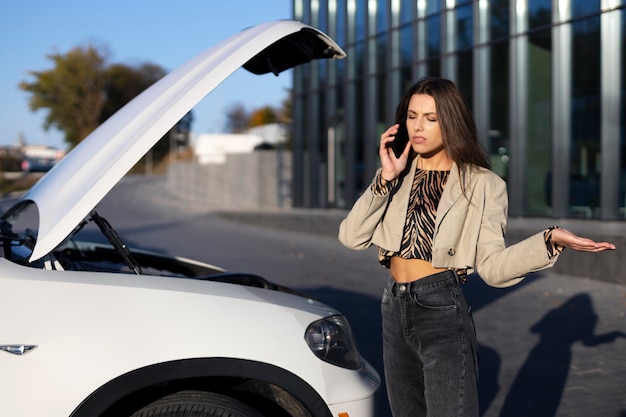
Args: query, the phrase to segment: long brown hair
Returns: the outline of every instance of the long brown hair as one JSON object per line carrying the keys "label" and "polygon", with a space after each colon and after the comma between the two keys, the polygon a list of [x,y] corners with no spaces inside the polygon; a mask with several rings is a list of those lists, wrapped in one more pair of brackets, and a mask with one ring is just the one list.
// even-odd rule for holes
{"label": "long brown hair", "polygon": [[438,120],[441,128],[443,144],[449,156],[457,165],[461,178],[463,189],[465,184],[464,174],[466,166],[478,166],[490,169],[490,162],[486,152],[480,144],[476,126],[470,110],[457,87],[452,81],[446,79],[431,77],[424,77],[408,89],[398,105],[396,112],[396,120],[406,120],[409,103],[412,96],[416,94],[423,94],[431,96],[435,101]]}

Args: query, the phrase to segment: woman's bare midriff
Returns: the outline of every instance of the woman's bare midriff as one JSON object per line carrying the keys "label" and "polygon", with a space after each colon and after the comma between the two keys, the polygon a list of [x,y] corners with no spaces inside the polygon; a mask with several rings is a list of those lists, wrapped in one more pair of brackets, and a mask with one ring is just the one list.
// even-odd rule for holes
{"label": "woman's bare midriff", "polygon": [[415,281],[424,277],[444,271],[446,269],[436,268],[428,261],[417,259],[405,259],[395,256],[390,259],[390,273],[396,282],[405,283]]}

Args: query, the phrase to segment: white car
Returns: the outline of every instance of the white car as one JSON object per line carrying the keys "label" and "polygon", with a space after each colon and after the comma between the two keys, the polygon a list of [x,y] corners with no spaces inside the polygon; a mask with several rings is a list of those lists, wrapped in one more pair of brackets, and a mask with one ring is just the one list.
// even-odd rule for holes
{"label": "white car", "polygon": [[[345,57],[344,52],[329,37],[304,23],[284,20],[249,28],[214,46],[163,78],[115,114],[58,163],[0,217],[2,253],[0,260],[0,415],[13,417],[210,416],[233,417],[375,417],[380,377],[356,349],[346,317],[333,308],[253,275],[233,273],[206,263],[130,249],[94,207],[154,143],[228,75],[241,66],[255,73],[278,72],[315,59]],[[95,223],[111,244],[81,243],[80,230],[88,223]]]}

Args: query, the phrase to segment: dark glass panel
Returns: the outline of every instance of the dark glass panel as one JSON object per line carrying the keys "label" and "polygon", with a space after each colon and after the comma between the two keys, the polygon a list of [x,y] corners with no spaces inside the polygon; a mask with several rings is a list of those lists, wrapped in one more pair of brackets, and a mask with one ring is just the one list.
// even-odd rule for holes
{"label": "dark glass panel", "polygon": [[336,31],[334,38],[338,45],[345,48],[346,40],[346,0],[337,0],[336,21]]}
{"label": "dark glass panel", "polygon": [[441,10],[441,4],[443,0],[426,0],[426,16],[439,13]]}
{"label": "dark glass panel", "polygon": [[601,50],[600,33],[600,16],[596,16],[577,21],[572,24],[572,103],[571,108],[572,120],[571,124],[572,134],[570,184],[570,205],[571,213],[576,216],[587,217],[593,216],[599,207],[600,189],[600,154],[601,150],[600,123],[601,118],[600,75]]}
{"label": "dark glass panel", "polygon": [[552,0],[528,0],[529,24],[530,29],[551,25],[552,17]]}
{"label": "dark glass panel", "polygon": [[490,38],[493,40],[509,36],[510,18],[510,5],[509,0],[490,0]]}
{"label": "dark glass panel", "polygon": [[416,0],[401,0],[400,7],[400,18],[399,20],[401,25],[407,23],[411,22],[413,20],[416,13]]}
{"label": "dark glass panel", "polygon": [[509,49],[508,42],[498,42],[491,46],[491,75],[490,80],[491,86],[490,109],[490,119],[489,136],[487,139],[487,148],[492,166],[492,170],[506,180],[508,178],[509,158],[510,151],[509,122]]}
{"label": "dark glass panel", "polygon": [[388,2],[387,0],[377,0],[376,17],[376,33],[388,32],[389,28],[389,11],[387,6]]}
{"label": "dark glass panel", "polygon": [[428,45],[427,56],[430,57],[437,56],[441,55],[441,19],[439,15],[429,17],[426,21],[426,25],[427,47]]}
{"label": "dark glass panel", "polygon": [[573,0],[571,5],[572,13],[572,19],[580,16],[584,16],[597,13],[600,11],[601,4],[601,0]]}
{"label": "dark glass panel", "polygon": [[354,19],[355,25],[355,38],[357,41],[362,40],[366,38],[366,20],[367,0],[356,0],[356,6]]}
{"label": "dark glass panel", "polygon": [[552,95],[552,65],[551,28],[530,34],[528,38],[528,94],[526,152],[524,163],[526,176],[524,181],[525,187],[524,214],[530,216],[548,216],[551,205],[551,146],[552,140],[551,133],[552,127],[551,123],[552,111],[551,107]]}
{"label": "dark glass panel", "polygon": [[410,25],[401,28],[399,32],[400,41],[400,60],[401,66],[410,66],[412,62],[413,58],[414,40],[413,31],[413,27]]}
{"label": "dark glass panel", "polygon": [[621,10],[622,29],[621,36],[621,80],[620,103],[620,135],[619,139],[620,143],[619,148],[620,155],[619,164],[619,183],[620,183],[618,200],[621,214],[626,218],[626,10]]}
{"label": "dark glass panel", "polygon": [[427,74],[428,76],[439,77],[441,76],[441,62],[440,60],[437,56],[436,58],[432,58],[428,60],[427,61]]}
{"label": "dark glass panel", "polygon": [[458,69],[457,80],[457,85],[468,105],[471,109],[473,102],[473,54],[471,49],[457,53],[458,62],[457,60]]}
{"label": "dark glass panel", "polygon": [[457,8],[456,13],[457,26],[456,28],[457,36],[456,49],[459,50],[473,47],[473,7],[471,3]]}

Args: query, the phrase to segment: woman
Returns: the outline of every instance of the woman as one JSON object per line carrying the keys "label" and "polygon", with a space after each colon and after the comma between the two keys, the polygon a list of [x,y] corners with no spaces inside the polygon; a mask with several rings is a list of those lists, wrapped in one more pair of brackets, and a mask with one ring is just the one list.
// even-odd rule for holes
{"label": "woman", "polygon": [[[477,343],[472,319],[460,285],[469,273],[475,272],[491,286],[506,287],[520,282],[526,274],[552,266],[566,247],[581,251],[598,252],[616,248],[613,244],[579,237],[566,230],[553,226],[509,247],[505,246],[504,234],[506,225],[508,200],[505,181],[489,170],[488,158],[479,143],[475,123],[459,91],[451,81],[437,78],[424,78],[411,87],[397,106],[396,123],[381,135],[379,150],[381,165],[371,185],[364,191],[340,226],[339,239],[347,247],[358,250],[377,245],[380,263],[389,269],[390,277],[382,298],[383,352],[388,397],[394,417],[417,416],[441,417],[478,416],[477,367]],[[392,148],[395,138],[408,134],[409,142],[395,154]]]}

